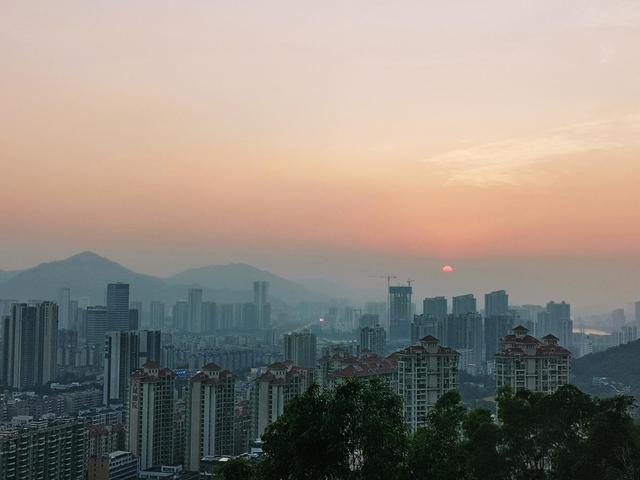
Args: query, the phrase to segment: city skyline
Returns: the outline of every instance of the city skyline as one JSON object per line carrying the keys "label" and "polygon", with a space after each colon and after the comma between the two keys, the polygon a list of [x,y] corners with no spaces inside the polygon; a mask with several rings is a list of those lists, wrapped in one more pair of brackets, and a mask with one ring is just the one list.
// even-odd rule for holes
{"label": "city skyline", "polygon": [[640,68],[634,54],[640,37],[640,10],[636,2],[510,2],[494,0],[481,6],[472,2],[448,6],[433,2],[353,3],[327,2],[311,8],[289,1],[274,10],[258,2],[240,5],[187,2],[178,6],[168,2],[90,5],[65,0],[54,5],[15,3],[3,7],[3,83],[0,143],[5,183],[0,204],[3,226],[0,265],[5,269],[19,268],[91,248],[150,273],[167,274],[194,264],[246,261],[289,274],[322,269],[328,258],[344,265],[345,275],[359,271],[354,252],[367,263],[397,256],[406,262],[424,258],[461,267],[480,262],[549,262],[568,269],[574,261],[640,263],[636,181],[639,177]]}

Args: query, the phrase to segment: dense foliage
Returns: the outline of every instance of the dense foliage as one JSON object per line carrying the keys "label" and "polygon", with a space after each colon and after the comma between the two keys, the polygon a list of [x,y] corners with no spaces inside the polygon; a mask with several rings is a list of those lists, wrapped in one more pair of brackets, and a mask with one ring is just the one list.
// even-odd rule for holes
{"label": "dense foliage", "polygon": [[[551,396],[522,391],[516,395],[505,389],[497,394],[498,418],[486,409],[465,409],[457,392],[449,392],[440,399],[427,417],[427,425],[411,435],[404,427],[401,400],[385,385],[378,382],[367,384],[350,381],[329,392],[321,392],[316,386],[291,402],[281,417],[269,427],[263,438],[265,453],[264,458],[251,474],[261,480],[332,480],[336,479],[407,480],[632,480],[640,479],[640,433],[629,414],[633,402],[628,396],[603,399],[592,398],[573,386],[565,386]],[[224,475],[229,480],[241,477]]]}

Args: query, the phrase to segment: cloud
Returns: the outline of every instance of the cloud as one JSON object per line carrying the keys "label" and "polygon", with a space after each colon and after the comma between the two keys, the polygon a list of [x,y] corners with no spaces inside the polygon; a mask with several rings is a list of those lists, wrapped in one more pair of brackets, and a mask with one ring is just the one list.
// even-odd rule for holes
{"label": "cloud", "polygon": [[425,159],[424,162],[445,173],[447,177],[446,185],[462,184],[484,187],[499,185],[518,185],[537,182],[539,175],[539,165],[555,158],[598,150],[640,145],[640,115],[636,114],[619,119],[576,124],[551,131],[546,135],[534,138],[522,139],[514,139],[477,145],[450,151]]}

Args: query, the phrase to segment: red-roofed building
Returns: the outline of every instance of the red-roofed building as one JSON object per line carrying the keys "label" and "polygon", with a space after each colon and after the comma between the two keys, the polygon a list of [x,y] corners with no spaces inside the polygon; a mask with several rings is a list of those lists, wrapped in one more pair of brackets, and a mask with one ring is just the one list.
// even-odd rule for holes
{"label": "red-roofed building", "polygon": [[508,385],[514,392],[526,390],[548,394],[555,392],[560,386],[569,384],[570,368],[570,351],[558,344],[559,339],[551,334],[545,336],[541,341],[528,334],[528,329],[522,326],[518,326],[513,329],[511,334],[507,335],[501,339],[500,350],[496,355],[496,383],[497,389]]}
{"label": "red-roofed building", "polygon": [[412,345],[391,355],[397,362],[397,369],[396,384],[397,392],[403,400],[405,421],[408,427],[413,431],[425,425],[428,413],[443,394],[447,392],[458,388],[459,380],[459,353],[451,348],[441,346],[438,339],[428,334],[418,344]]}
{"label": "red-roofed building", "polygon": [[141,369],[135,370],[131,375],[129,397],[129,449],[140,461],[140,468],[144,469],[161,465],[172,465],[174,461],[174,450],[173,439],[174,435],[175,405],[174,395],[175,383],[175,374],[172,370],[161,368],[154,362],[149,362]]}
{"label": "red-roofed building", "polygon": [[276,420],[283,413],[285,405],[296,396],[306,391],[314,381],[314,369],[299,367],[290,362],[273,363],[267,371],[256,379],[253,391],[253,432],[255,438],[260,438],[267,426]]}
{"label": "red-roofed building", "polygon": [[334,370],[328,374],[328,386],[331,387],[350,378],[358,379],[366,382],[374,378],[379,378],[388,384],[393,387],[393,382],[397,367],[397,361],[390,357],[384,358],[367,350],[363,350],[358,357],[350,357],[348,362],[343,363],[342,368]]}
{"label": "red-roofed building", "polygon": [[235,389],[236,378],[230,371],[224,370],[214,363],[210,363],[205,366],[189,380],[189,388],[187,396],[187,432],[186,465],[188,471],[200,471],[200,460],[206,456],[228,456],[234,454],[234,423]]}

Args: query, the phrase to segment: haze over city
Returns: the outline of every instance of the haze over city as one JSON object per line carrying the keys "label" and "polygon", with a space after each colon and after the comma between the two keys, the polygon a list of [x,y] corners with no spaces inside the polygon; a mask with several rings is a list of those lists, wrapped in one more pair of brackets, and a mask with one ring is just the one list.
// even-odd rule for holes
{"label": "haze over city", "polygon": [[246,1],[204,0],[2,0],[0,8],[0,480],[640,480],[640,0],[402,0]]}
{"label": "haze over city", "polygon": [[[637,57],[640,17],[636,1],[564,2],[459,2],[449,6],[431,2],[324,2],[311,8],[298,2],[281,1],[276,8],[263,2],[106,2],[98,6],[79,1],[54,2],[13,2],[3,5],[0,50],[3,60],[0,150],[3,160],[0,211],[2,222],[0,266],[5,269],[24,268],[91,249],[145,273],[168,275],[191,266],[242,261],[295,278],[322,278],[373,294],[377,284],[367,276],[391,272],[414,280],[423,293],[480,292],[509,284],[515,297],[537,301],[557,295],[573,300],[577,307],[599,311],[632,301],[640,264],[637,180],[640,176],[640,87]],[[456,284],[442,284],[436,270],[445,262],[456,265]]]}

